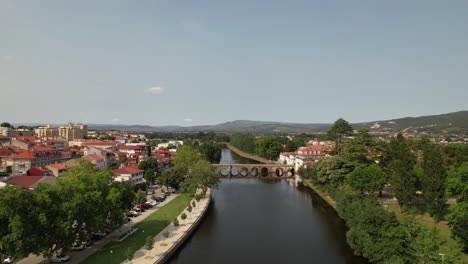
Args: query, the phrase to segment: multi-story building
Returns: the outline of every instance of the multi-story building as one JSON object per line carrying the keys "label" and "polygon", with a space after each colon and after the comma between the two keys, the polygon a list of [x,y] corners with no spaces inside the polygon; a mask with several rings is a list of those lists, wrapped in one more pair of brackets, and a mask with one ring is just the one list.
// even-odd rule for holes
{"label": "multi-story building", "polygon": [[86,135],[87,137],[87,125],[84,125],[80,123],[70,123],[60,128],[59,129],[59,136],[67,140],[68,141],[70,141],[78,139],[83,139]]}
{"label": "multi-story building", "polygon": [[126,166],[112,171],[116,176],[114,180],[117,181],[132,181],[135,185],[142,184],[144,183],[143,174],[144,171],[139,169],[135,166]]}
{"label": "multi-story building", "polygon": [[54,127],[49,124],[50,125],[44,126],[46,127],[41,127],[37,128],[37,135],[40,137],[55,137],[59,136],[59,132],[58,128]]}
{"label": "multi-story building", "polygon": [[39,137],[61,137],[67,141],[71,141],[79,139],[83,139],[87,134],[87,125],[86,125],[79,123],[70,123],[66,125],[58,128],[50,125],[48,125],[45,127],[40,127],[37,129],[37,133]]}
{"label": "multi-story building", "polygon": [[29,150],[20,152],[16,154],[12,155],[11,160],[12,158],[13,164],[12,169],[13,175],[21,175],[26,173],[30,168],[35,167],[42,167],[50,165],[56,163],[60,163],[69,159],[71,159],[71,152],[61,152],[54,148],[49,147],[35,146]]}

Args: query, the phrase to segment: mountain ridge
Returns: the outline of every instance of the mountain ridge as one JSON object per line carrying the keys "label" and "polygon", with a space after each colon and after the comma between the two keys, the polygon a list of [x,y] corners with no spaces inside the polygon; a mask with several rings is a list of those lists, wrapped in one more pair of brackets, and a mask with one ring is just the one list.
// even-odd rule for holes
{"label": "mountain ridge", "polygon": [[[213,125],[187,126],[159,126],[137,125],[119,125],[97,124],[89,124],[90,129],[108,130],[112,129],[119,130],[145,132],[205,132],[209,131],[229,133],[238,132],[265,133],[265,134],[278,133],[325,133],[333,123],[300,123],[269,121],[241,120],[235,120]],[[413,117],[407,117],[383,120],[379,120],[367,122],[354,123],[350,124],[357,129],[362,128],[367,128],[376,133],[390,133],[398,131],[402,131],[418,133],[423,132],[427,133],[460,134],[468,135],[468,110],[463,110],[444,114]]]}

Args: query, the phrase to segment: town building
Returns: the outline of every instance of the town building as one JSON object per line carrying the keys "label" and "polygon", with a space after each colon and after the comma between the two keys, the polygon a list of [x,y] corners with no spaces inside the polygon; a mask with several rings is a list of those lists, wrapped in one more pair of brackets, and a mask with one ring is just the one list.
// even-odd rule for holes
{"label": "town building", "polygon": [[70,123],[66,125],[61,127],[55,127],[48,125],[44,127],[40,127],[36,130],[39,137],[60,137],[68,141],[71,141],[79,139],[83,139],[87,134],[87,125],[79,123]]}
{"label": "town building", "polygon": [[126,166],[121,168],[112,171],[116,176],[114,180],[117,181],[132,181],[135,185],[144,184],[143,173],[144,171],[139,169],[135,166]]}

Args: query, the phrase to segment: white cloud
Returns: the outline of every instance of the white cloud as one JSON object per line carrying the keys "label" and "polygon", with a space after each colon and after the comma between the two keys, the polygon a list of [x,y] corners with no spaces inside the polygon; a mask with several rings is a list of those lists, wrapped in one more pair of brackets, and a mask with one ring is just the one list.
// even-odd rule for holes
{"label": "white cloud", "polygon": [[165,90],[161,87],[152,87],[144,91],[152,94],[154,94],[159,95],[163,93],[164,91]]}
{"label": "white cloud", "polygon": [[185,122],[191,122],[194,120],[191,118],[186,118],[182,120]]}
{"label": "white cloud", "polygon": [[118,118],[114,118],[110,121],[117,123],[117,122],[121,122],[122,120]]}

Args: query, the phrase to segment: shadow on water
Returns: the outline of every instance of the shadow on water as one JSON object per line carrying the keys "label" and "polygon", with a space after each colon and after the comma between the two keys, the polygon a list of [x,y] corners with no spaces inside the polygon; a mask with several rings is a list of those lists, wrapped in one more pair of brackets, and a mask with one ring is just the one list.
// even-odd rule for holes
{"label": "shadow on water", "polygon": [[[190,238],[179,249],[168,262],[173,264],[186,263],[228,263],[305,263],[336,264],[345,263],[354,264],[369,263],[364,259],[354,256],[346,241],[346,226],[331,207],[309,188],[302,186],[294,187],[285,180],[275,179],[222,179],[218,188],[212,191],[212,201],[206,215]],[[238,159],[232,162],[231,152],[223,151],[224,163],[240,163]]]}

